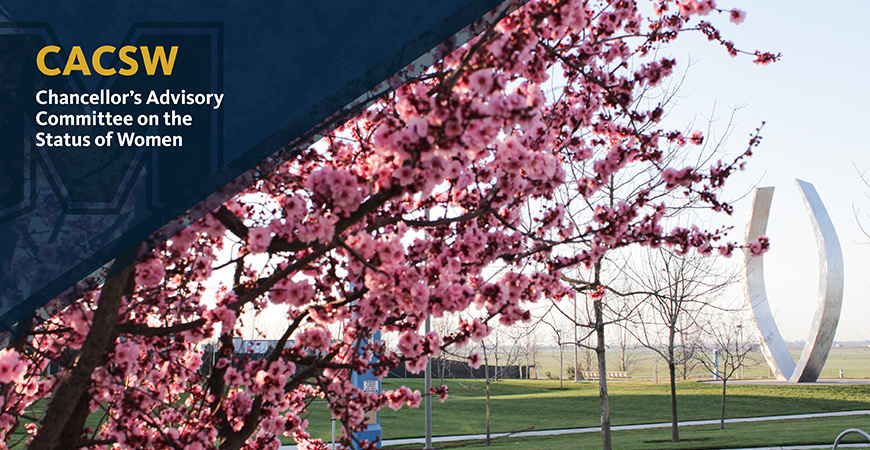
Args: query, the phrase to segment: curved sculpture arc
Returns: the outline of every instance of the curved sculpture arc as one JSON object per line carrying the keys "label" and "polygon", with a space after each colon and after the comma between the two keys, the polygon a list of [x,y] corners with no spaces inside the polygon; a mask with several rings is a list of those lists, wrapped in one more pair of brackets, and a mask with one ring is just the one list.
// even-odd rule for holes
{"label": "curved sculpture arc", "polygon": [[[748,250],[744,251],[746,278],[744,293],[746,302],[750,310],[763,353],[774,376],[780,380],[794,382],[813,382],[818,379],[832,345],[840,314],[843,290],[843,257],[836,231],[820,197],[812,184],[801,180],[796,180],[813,227],[819,255],[819,297],[810,332],[799,361],[795,363],[788,350],[771,312],[765,287],[763,268],[763,256],[752,256]],[[774,187],[756,188],[749,222],[745,231],[746,243],[750,242],[765,234]]]}

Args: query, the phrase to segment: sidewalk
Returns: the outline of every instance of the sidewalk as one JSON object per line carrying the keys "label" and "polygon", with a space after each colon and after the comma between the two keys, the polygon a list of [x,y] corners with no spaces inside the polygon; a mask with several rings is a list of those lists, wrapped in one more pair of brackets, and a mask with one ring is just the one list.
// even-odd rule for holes
{"label": "sidewalk", "polygon": [[[769,416],[725,419],[726,424],[781,420],[794,420],[829,417],[853,416],[858,415],[870,415],[870,410],[858,410],[836,412]],[[598,432],[600,427],[579,428],[529,431],[513,433],[492,433],[491,438],[508,437],[526,437],[589,433]],[[643,429],[666,428],[671,427],[671,422],[663,423],[613,426],[611,431],[639,430]],[[483,434],[471,435],[440,436],[432,438],[432,443],[473,440],[483,440],[487,437]],[[793,450],[816,449],[830,449],[834,442],[828,445],[800,446],[746,448],[729,450]],[[388,439],[383,441],[383,446],[410,444],[425,444],[425,438]],[[686,421],[679,422],[680,426],[715,425],[720,422],[717,418],[710,420]],[[861,444],[853,444],[849,445],[843,444],[838,448],[866,448],[870,446]],[[279,450],[296,450],[296,446],[282,446]]]}
{"label": "sidewalk", "polygon": [[[845,378],[841,379],[837,378],[833,378],[829,379],[819,379],[815,382],[807,383],[800,383],[801,386],[814,385],[859,385],[870,384],[870,379],[864,378]],[[737,380],[728,380],[728,386],[735,385],[797,385],[789,381],[781,381],[773,379],[737,379]],[[714,383],[721,384],[721,381],[717,380],[706,380],[702,383]]]}

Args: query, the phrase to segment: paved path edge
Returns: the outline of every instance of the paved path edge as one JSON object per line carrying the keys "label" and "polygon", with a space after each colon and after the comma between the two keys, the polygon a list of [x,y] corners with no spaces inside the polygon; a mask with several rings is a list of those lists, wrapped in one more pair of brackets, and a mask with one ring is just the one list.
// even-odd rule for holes
{"label": "paved path edge", "polygon": [[[792,420],[863,415],[870,415],[870,410],[854,410],[823,413],[816,413],[738,418],[725,419],[725,423],[740,423],[785,420]],[[492,433],[490,438],[548,436],[599,432],[601,427],[587,427],[581,428],[526,431],[511,433]],[[722,450],[793,450],[816,449],[830,449],[833,443],[829,445],[785,446],[744,448]],[[474,435],[463,435],[437,436],[432,438],[432,443],[487,439],[485,434],[476,434]],[[671,427],[671,422],[663,423],[612,426],[611,431],[622,431]],[[383,446],[425,443],[425,438],[388,439],[383,441]],[[714,425],[719,423],[719,418],[710,420],[680,421],[679,426],[689,426]],[[838,448],[869,448],[870,444],[841,444]],[[280,446],[280,450],[297,450],[295,445]]]}

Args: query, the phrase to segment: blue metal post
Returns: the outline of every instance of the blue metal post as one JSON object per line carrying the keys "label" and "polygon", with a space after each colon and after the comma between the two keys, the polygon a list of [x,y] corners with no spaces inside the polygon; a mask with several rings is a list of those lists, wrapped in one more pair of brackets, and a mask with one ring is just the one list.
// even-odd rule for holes
{"label": "blue metal post", "polygon": [[[366,423],[369,425],[365,431],[354,433],[355,438],[359,440],[367,440],[371,442],[377,442],[377,448],[381,448],[382,429],[379,423],[379,413],[375,411],[366,414]],[[369,371],[363,373],[355,372],[352,373],[352,382],[354,386],[370,394],[381,394],[381,384],[379,379]],[[380,342],[381,338],[381,331],[377,331],[372,336],[373,342]],[[354,444],[354,449],[359,449],[358,445]],[[371,362],[375,362],[374,358]]]}

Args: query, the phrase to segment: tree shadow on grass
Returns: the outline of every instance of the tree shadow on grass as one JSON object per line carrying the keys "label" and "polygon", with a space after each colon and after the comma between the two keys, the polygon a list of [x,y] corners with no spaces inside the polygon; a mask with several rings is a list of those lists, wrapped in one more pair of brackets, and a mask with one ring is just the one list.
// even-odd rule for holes
{"label": "tree shadow on grass", "polygon": [[[699,443],[709,441],[713,439],[706,437],[702,438],[681,438],[679,442],[682,443],[686,443],[697,442]],[[658,444],[669,444],[674,443],[669,439],[656,439],[654,440],[644,440],[643,443]]]}

